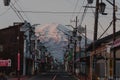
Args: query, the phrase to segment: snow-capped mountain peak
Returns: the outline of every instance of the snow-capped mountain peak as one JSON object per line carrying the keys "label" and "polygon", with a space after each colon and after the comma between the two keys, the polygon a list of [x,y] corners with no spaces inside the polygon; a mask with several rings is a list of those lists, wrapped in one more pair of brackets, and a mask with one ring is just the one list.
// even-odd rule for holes
{"label": "snow-capped mountain peak", "polygon": [[[63,60],[63,58],[65,51],[65,47],[67,47],[68,43],[68,36],[72,36],[72,30],[71,30],[64,26],[60,24],[57,24],[53,23],[51,24],[46,24],[37,28],[36,31],[36,35],[40,35],[39,36],[40,41],[44,43],[44,45],[48,48],[48,52],[49,50],[51,54],[56,58],[60,60]],[[85,43],[85,38],[86,37],[82,36],[81,45],[81,47],[84,47]],[[90,41],[89,39],[88,41]],[[79,42],[78,43],[79,45]]]}
{"label": "snow-capped mountain peak", "polygon": [[62,33],[59,29],[58,31],[58,27],[62,26],[59,24],[51,23],[53,24],[46,24],[37,28],[36,31],[36,35],[40,35],[39,36],[40,41],[44,43],[44,44],[52,54],[54,57],[60,60],[64,59],[63,58],[65,48],[63,47],[67,46],[67,39],[63,32]]}

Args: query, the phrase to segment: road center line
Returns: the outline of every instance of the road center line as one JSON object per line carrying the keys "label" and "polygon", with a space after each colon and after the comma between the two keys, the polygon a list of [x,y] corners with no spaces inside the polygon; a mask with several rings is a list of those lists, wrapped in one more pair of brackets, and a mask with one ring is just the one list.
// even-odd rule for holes
{"label": "road center line", "polygon": [[56,75],[51,79],[54,80],[56,79]]}

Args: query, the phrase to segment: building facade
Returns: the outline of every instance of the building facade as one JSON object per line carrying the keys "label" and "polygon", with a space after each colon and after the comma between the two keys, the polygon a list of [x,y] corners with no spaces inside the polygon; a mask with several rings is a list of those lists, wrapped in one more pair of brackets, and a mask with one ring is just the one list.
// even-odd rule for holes
{"label": "building facade", "polygon": [[[119,31],[115,33],[115,38],[116,38],[114,42],[113,41],[113,34],[107,36],[96,41],[95,42],[93,46],[93,42],[89,47],[88,50],[90,53],[90,75],[94,75],[93,78],[95,77],[101,79],[99,80],[110,79],[114,79],[112,78],[116,77],[116,79],[120,79],[120,68],[119,70],[120,62],[120,47],[119,49],[120,45],[120,31]],[[115,69],[115,74],[114,72]],[[94,49],[93,47],[94,45]],[[114,65],[115,63],[115,67]]]}
{"label": "building facade", "polygon": [[[22,67],[22,64],[21,64],[23,61],[22,56],[23,58],[23,49],[24,45],[22,44],[24,44],[23,33],[19,31],[21,26],[22,26],[22,24],[18,25],[14,24],[14,26],[9,26],[11,27],[5,28],[0,30],[0,47],[1,45],[0,58],[2,60],[11,59],[11,66],[7,67],[2,66],[4,67],[0,67],[1,71],[4,72],[1,70],[3,70],[8,73],[13,72],[17,72],[17,54],[20,53],[20,57],[21,55],[20,60],[21,60],[20,63],[20,70],[21,74],[23,69]],[[1,68],[5,68],[3,69]]]}
{"label": "building facade", "polygon": [[[14,25],[0,30],[0,60],[5,60],[10,59],[11,61],[11,65],[9,66],[1,66],[0,64],[0,71],[5,73],[9,75],[10,74],[14,73],[15,75],[19,71],[21,75],[30,75],[34,74],[35,68],[35,55],[36,57],[35,52],[35,40],[31,39],[34,34],[33,35],[34,31],[30,29],[32,28],[31,27],[29,24],[29,26],[24,23],[14,23]],[[28,29],[26,30],[24,30],[25,28],[23,30],[23,27],[28,27]],[[18,52],[21,55],[18,57]],[[18,62],[18,58],[20,60],[20,62]],[[20,56],[20,59],[19,58]]]}

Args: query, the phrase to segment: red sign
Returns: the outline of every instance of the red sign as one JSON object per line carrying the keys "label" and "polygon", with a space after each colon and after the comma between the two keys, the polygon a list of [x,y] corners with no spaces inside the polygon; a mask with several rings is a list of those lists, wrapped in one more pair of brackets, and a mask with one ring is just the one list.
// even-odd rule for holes
{"label": "red sign", "polygon": [[11,59],[7,59],[9,60],[0,60],[0,67],[7,67],[11,66]]}

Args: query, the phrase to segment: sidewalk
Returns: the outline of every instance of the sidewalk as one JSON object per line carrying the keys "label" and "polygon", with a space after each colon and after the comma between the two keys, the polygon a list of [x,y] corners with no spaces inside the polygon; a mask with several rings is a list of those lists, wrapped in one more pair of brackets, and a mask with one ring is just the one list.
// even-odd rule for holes
{"label": "sidewalk", "polygon": [[[31,77],[28,76],[21,76],[19,80],[27,80]],[[8,77],[8,80],[18,80],[18,77]]]}

